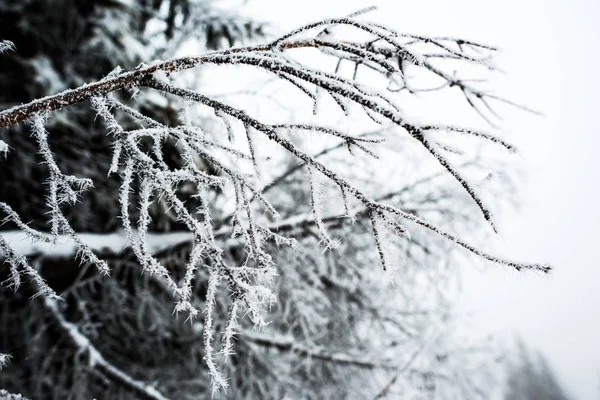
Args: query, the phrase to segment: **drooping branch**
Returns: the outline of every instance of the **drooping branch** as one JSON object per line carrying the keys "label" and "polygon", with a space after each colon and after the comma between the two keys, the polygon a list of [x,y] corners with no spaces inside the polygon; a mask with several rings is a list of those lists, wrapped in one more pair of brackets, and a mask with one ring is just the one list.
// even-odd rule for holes
{"label": "drooping branch", "polygon": [[[48,194],[50,236],[29,229],[7,205],[0,203],[0,210],[33,240],[54,242],[63,234],[70,237],[85,260],[90,260],[108,274],[108,267],[70,226],[60,207],[73,204],[84,189],[93,190],[91,181],[62,173],[54,159],[46,128],[46,119],[50,113],[87,100],[105,124],[114,142],[113,159],[108,173],[118,175],[121,185],[118,195],[124,234],[143,271],[161,280],[176,297],[175,312],[188,312],[191,318],[199,313],[192,303],[192,284],[198,268],[208,269],[204,331],[205,358],[215,391],[228,385],[215,360],[215,306],[220,284],[231,294],[232,301],[221,348],[225,354],[231,353],[238,310],[243,310],[257,326],[265,324],[260,311],[274,300],[270,288],[276,275],[275,263],[265,244],[270,241],[294,247],[295,233],[307,226],[316,227],[318,237],[331,249],[337,243],[328,237],[328,230],[354,214],[371,224],[376,248],[383,267],[387,267],[384,236],[388,233],[400,238],[408,235],[407,222],[421,226],[487,260],[514,268],[549,272],[550,266],[519,263],[501,259],[483,251],[421,217],[413,210],[392,206],[383,198],[374,198],[351,180],[336,172],[333,165],[320,157],[330,151],[326,149],[314,155],[286,137],[288,132],[310,132],[338,140],[350,150],[358,149],[369,157],[377,158],[381,140],[344,132],[330,127],[307,123],[265,122],[238,108],[197,91],[179,87],[170,79],[173,73],[209,64],[220,66],[245,66],[256,68],[290,84],[311,100],[315,111],[320,109],[320,98],[327,93],[345,114],[349,116],[351,104],[377,124],[397,126],[418,144],[460,184],[492,226],[491,213],[468,180],[449,161],[446,153],[460,154],[458,150],[430,139],[436,135],[469,135],[512,151],[513,146],[490,133],[445,125],[418,124],[410,121],[391,95],[361,83],[355,79],[358,66],[365,66],[388,80],[390,92],[398,84],[411,90],[404,69],[407,63],[428,72],[444,82],[439,88],[458,87],[470,105],[478,112],[489,107],[488,100],[502,100],[445,71],[436,61],[448,59],[493,69],[489,55],[495,49],[454,38],[429,38],[398,33],[380,25],[343,18],[309,24],[266,45],[243,47],[143,65],[133,71],[123,72],[117,69],[102,80],[0,112],[0,129],[31,119],[34,139],[49,171]],[[295,218],[277,222],[278,213],[265,194],[271,188],[259,186],[262,152],[260,138],[294,158],[298,165],[277,178],[276,183],[301,167],[308,173],[310,218]],[[183,114],[181,125],[175,127],[159,122],[119,100],[112,92],[142,88],[155,90],[189,104],[200,105],[211,110],[226,131],[227,141],[216,135],[211,137]],[[150,231],[151,217],[150,208],[154,202],[163,202],[187,231],[192,248],[182,280],[176,280],[155,255]],[[340,61],[355,63],[355,75],[350,78],[306,66],[289,55],[294,49],[318,49]],[[0,235],[0,249],[11,264],[12,279],[16,287],[23,271],[37,279],[38,287],[44,288],[43,281],[32,266]],[[321,215],[320,180],[325,180],[338,190],[346,212],[342,217]],[[217,189],[227,192],[233,209],[224,227],[216,227],[208,193]],[[350,27],[370,36],[370,40],[359,42],[330,39],[338,26]],[[176,141],[181,164],[175,169],[166,162],[161,145],[167,139]],[[224,256],[229,239],[245,252],[238,265],[230,265]],[[178,190],[185,184],[193,186],[194,207],[182,199]],[[244,148],[235,145],[236,126],[243,126]],[[124,114],[140,128],[130,129],[117,118],[117,113]],[[198,158],[218,172],[210,175],[200,167]],[[134,198],[139,212],[136,222],[129,211]],[[429,45],[432,52],[417,52],[417,45]],[[266,222],[262,211],[276,220],[271,224]],[[468,49],[485,51],[483,56],[473,55]],[[60,323],[74,333],[66,320]],[[50,297],[46,305],[56,308]],[[118,378],[120,374],[107,368]]]}
{"label": "drooping branch", "polygon": [[[244,123],[252,126],[271,140],[284,148],[290,153],[328,178],[342,189],[351,194],[367,208],[371,208],[386,215],[394,215],[422,226],[455,243],[475,254],[489,261],[509,266],[518,270],[525,269],[535,270],[547,273],[552,269],[549,265],[537,264],[526,264],[502,259],[484,252],[448,232],[423,219],[394,207],[380,203],[374,200],[320,162],[311,156],[301,151],[295,144],[279,135],[273,127],[249,116],[248,114],[241,110],[207,97],[199,93],[189,90],[176,87],[154,80],[144,82],[149,87],[187,99],[193,100],[209,107],[219,109]],[[419,129],[410,125],[410,129]]]}
{"label": "drooping branch", "polygon": [[114,382],[122,386],[139,394],[144,398],[155,400],[169,400],[155,388],[137,380],[109,362],[104,357],[84,334],[80,331],[76,325],[66,320],[59,308],[57,301],[48,297],[44,297],[43,300],[45,306],[50,313],[57,324],[76,347],[80,353],[86,353],[88,357],[88,364],[90,368],[94,368]]}

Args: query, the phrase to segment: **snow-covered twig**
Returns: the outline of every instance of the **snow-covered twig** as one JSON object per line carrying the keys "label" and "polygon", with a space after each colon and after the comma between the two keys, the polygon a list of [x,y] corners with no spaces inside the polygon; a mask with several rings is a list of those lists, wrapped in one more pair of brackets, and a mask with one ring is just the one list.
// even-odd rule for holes
{"label": "snow-covered twig", "polygon": [[155,387],[146,384],[135,379],[105,359],[103,355],[99,352],[93,344],[79,329],[76,325],[66,320],[62,313],[56,300],[45,296],[43,300],[45,306],[51,314],[58,325],[67,335],[80,353],[85,353],[88,357],[88,364],[90,368],[94,368],[114,382],[142,395],[143,397],[154,400],[168,400],[168,398],[161,394]]}

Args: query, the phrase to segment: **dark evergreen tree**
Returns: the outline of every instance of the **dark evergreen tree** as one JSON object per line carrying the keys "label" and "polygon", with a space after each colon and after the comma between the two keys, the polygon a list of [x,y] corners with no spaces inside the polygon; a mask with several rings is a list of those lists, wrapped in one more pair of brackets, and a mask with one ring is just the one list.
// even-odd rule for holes
{"label": "dark evergreen tree", "polygon": [[[0,104],[3,109],[100,79],[117,67],[134,70],[140,63],[168,56],[172,50],[186,40],[193,41],[199,52],[234,45],[263,35],[263,24],[215,7],[211,0],[25,0],[21,1],[1,0],[0,5],[0,37],[14,44],[14,52],[0,56]],[[192,334],[172,334],[173,330],[190,330],[175,322],[157,337],[147,340],[144,329],[159,329],[151,323],[140,331],[144,312],[144,300],[136,295],[143,291],[147,283],[134,272],[135,264],[129,254],[107,255],[114,267],[115,282],[98,291],[105,280],[92,269],[69,258],[39,259],[39,266],[48,284],[65,297],[68,317],[82,322],[95,331],[93,338],[108,337],[110,343],[102,350],[111,355],[111,361],[142,379],[171,381],[167,388],[173,398],[184,398],[191,393],[207,393],[208,378],[198,371],[202,355],[184,360],[168,349]],[[12,353],[12,367],[0,375],[0,387],[37,399],[95,398],[126,399],[141,395],[123,382],[111,382],[100,373],[88,371],[76,348],[55,326],[56,322],[48,319],[48,311],[29,298],[38,290],[33,286],[12,294],[11,288],[1,287],[0,352]],[[75,206],[63,209],[71,225],[78,232],[111,233],[119,229],[118,179],[106,176],[112,160],[113,142],[88,105],[77,105],[58,114],[49,127],[53,132],[48,141],[60,167],[65,173],[92,178],[95,190],[81,197]],[[0,156],[0,203],[5,202],[34,228],[45,231],[50,229],[46,200],[48,171],[25,125],[14,125],[1,133],[11,150]],[[175,110],[180,104],[157,102],[142,96],[137,106],[141,112],[165,123],[178,124]],[[176,231],[180,226],[171,213],[158,206],[154,210],[152,232]],[[181,162],[173,140],[164,144],[164,159],[175,168]],[[161,305],[159,296],[152,301],[169,321],[172,310],[172,297],[167,295]],[[180,353],[200,351],[202,346],[192,340]],[[196,206],[183,189],[181,195],[191,209]],[[0,225],[0,230],[14,229],[14,225],[8,222]],[[131,209],[132,221],[138,218],[137,208],[134,204]],[[159,343],[166,336],[174,338],[170,344]],[[179,260],[176,250],[167,255]],[[8,277],[3,269],[1,281]]]}

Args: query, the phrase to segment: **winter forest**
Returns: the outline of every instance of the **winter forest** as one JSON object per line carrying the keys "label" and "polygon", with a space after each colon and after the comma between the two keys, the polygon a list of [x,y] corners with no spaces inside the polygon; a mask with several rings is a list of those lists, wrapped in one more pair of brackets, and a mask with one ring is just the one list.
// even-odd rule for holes
{"label": "winter forest", "polygon": [[[407,33],[372,19],[373,7],[327,16],[315,14],[313,24],[276,28],[268,14],[260,20],[215,0],[0,0],[0,399],[491,399],[568,399],[546,361],[533,350],[471,331],[454,305],[463,285],[459,265],[506,269],[542,276],[552,271],[551,264],[521,262],[494,250],[495,223],[519,189],[518,165],[514,165],[515,146],[498,131],[505,108],[535,115],[536,109],[488,89],[498,70],[493,43],[479,43],[477,39]],[[440,118],[434,106],[414,114],[410,103],[438,97],[472,115],[462,124]]]}

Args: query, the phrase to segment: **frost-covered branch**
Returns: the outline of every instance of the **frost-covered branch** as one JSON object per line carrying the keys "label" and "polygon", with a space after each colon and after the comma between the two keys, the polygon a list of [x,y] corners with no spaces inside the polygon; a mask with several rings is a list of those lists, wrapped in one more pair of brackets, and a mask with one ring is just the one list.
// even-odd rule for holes
{"label": "frost-covered branch", "polygon": [[[219,109],[243,123],[253,127],[258,131],[263,133],[267,138],[281,146],[294,156],[329,179],[343,190],[351,194],[367,208],[387,219],[391,215],[416,223],[459,245],[473,253],[490,261],[513,267],[518,270],[527,269],[537,270],[543,272],[549,272],[551,268],[547,265],[537,264],[525,264],[502,259],[484,252],[448,232],[421,218],[394,207],[377,202],[355,187],[348,181],[311,156],[302,151],[292,142],[277,134],[275,128],[256,119],[241,110],[209,98],[197,92],[175,87],[155,80],[145,82],[148,86],[180,97],[200,103],[212,108]],[[490,214],[469,184],[452,169],[444,158],[435,152],[436,157],[444,167],[450,171],[455,178],[460,177],[459,181],[482,210],[486,219],[490,220]],[[420,128],[412,125],[405,125],[405,129],[414,131],[416,139],[422,142],[429,151],[430,146],[422,136]]]}
{"label": "frost-covered branch", "polygon": [[[420,226],[486,260],[514,268],[550,272],[548,265],[519,263],[494,256],[423,217],[417,209],[394,204],[388,197],[370,193],[325,157],[331,151],[345,146],[350,154],[375,160],[385,145],[382,138],[307,122],[293,123],[257,117],[247,111],[197,90],[180,87],[175,73],[205,65],[251,67],[287,83],[312,103],[313,112],[318,113],[327,95],[346,116],[366,117],[381,129],[393,126],[426,154],[459,184],[494,230],[492,214],[475,186],[449,157],[463,154],[461,150],[439,142],[437,138],[464,135],[514,152],[514,146],[488,132],[455,126],[415,123],[404,113],[393,93],[403,90],[417,92],[405,68],[416,68],[443,82],[437,89],[458,87],[469,105],[486,119],[492,101],[508,102],[447,71],[440,62],[449,60],[493,71],[492,47],[460,39],[403,34],[375,23],[360,22],[353,17],[325,20],[302,27],[267,44],[213,51],[202,55],[143,64],[133,71],[123,72],[118,68],[103,79],[0,112],[0,129],[28,120],[39,156],[48,170],[46,205],[48,209],[49,233],[32,230],[8,205],[0,202],[0,212],[27,237],[48,247],[66,238],[83,263],[95,264],[104,275],[110,273],[109,265],[98,257],[99,251],[74,229],[64,211],[78,202],[85,191],[94,191],[92,179],[62,173],[50,143],[52,113],[87,100],[113,140],[112,159],[106,173],[121,184],[117,194],[124,237],[144,273],[159,280],[175,297],[175,312],[186,312],[191,319],[199,315],[198,303],[194,301],[194,284],[200,270],[207,274],[203,328],[204,356],[215,391],[229,385],[217,361],[216,329],[223,329],[221,354],[232,355],[239,314],[247,315],[254,325],[266,326],[262,310],[276,302],[272,287],[278,274],[272,244],[293,248],[306,232],[315,235],[327,250],[341,245],[329,232],[343,221],[366,221],[371,231],[373,253],[377,254],[383,269],[390,269],[388,253],[411,233],[409,227]],[[276,185],[300,169],[309,188],[303,211],[279,222],[280,210],[268,196],[273,183],[264,185],[264,164],[275,152],[292,158],[294,165],[273,181]],[[156,254],[158,245],[152,231],[154,206],[167,211],[186,232],[185,241],[192,245],[182,275],[176,277]],[[29,274],[45,294],[56,295],[25,257],[31,250],[20,251],[4,232],[0,236],[0,252],[10,265],[11,283],[17,288],[22,273]],[[123,100],[120,91],[143,93],[160,94],[183,106],[176,123],[160,121],[143,111],[135,101]],[[303,65],[293,54],[303,49],[316,49],[342,63],[352,63],[355,67],[352,77]],[[211,131],[198,127],[188,114],[192,106],[210,111],[219,127]],[[314,153],[293,139],[309,134],[337,143]],[[217,328],[216,316],[219,292],[227,292],[231,299],[225,326]],[[47,297],[46,304],[77,344],[83,343],[76,330],[59,314],[54,297]],[[360,66],[384,79],[387,86],[380,89],[360,82],[356,76]],[[361,364],[361,360],[317,353],[298,347],[294,352],[332,362]],[[108,373],[136,388],[140,384],[126,380],[85,342],[84,348]],[[335,38],[335,31],[343,26],[368,37],[360,42]],[[215,192],[224,193],[226,215],[217,215],[211,195]],[[169,143],[177,150],[177,163],[165,157],[164,144]],[[335,202],[346,212],[326,215],[323,205]],[[231,239],[242,255],[229,257]],[[169,246],[182,238],[177,235],[163,238]],[[282,349],[291,345],[280,340],[272,346]],[[324,194],[325,186],[336,188],[336,194]],[[0,140],[0,154],[9,146]],[[9,48],[3,41],[0,52]]]}

